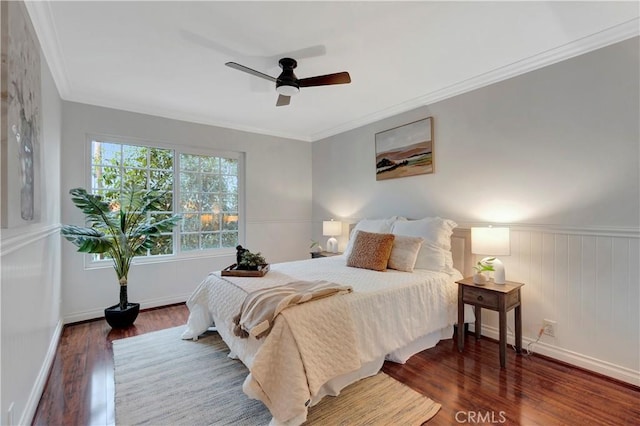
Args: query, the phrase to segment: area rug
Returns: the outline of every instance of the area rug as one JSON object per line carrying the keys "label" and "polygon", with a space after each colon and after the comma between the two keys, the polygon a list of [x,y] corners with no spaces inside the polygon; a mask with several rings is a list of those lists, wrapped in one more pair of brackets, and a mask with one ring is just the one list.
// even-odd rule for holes
{"label": "area rug", "polygon": [[[179,339],[184,327],[178,327],[119,340],[113,342],[115,373],[115,408],[117,425],[227,425],[240,426],[267,425],[271,419],[270,413],[261,402],[249,399],[242,391],[242,384],[249,371],[240,361],[227,358],[228,348],[216,332],[209,332],[197,341],[186,341]],[[440,405],[384,374],[380,374],[360,381],[344,389],[338,397],[326,397],[318,404],[310,409],[306,425],[420,425],[438,413]]]}

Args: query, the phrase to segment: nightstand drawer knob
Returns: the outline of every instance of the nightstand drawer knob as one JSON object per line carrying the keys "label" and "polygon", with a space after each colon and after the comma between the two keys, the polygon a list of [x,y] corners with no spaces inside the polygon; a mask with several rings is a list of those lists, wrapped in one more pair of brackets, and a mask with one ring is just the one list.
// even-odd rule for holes
{"label": "nightstand drawer knob", "polygon": [[484,296],[480,295],[478,297],[477,295],[477,300],[479,301],[483,301],[483,297]]}

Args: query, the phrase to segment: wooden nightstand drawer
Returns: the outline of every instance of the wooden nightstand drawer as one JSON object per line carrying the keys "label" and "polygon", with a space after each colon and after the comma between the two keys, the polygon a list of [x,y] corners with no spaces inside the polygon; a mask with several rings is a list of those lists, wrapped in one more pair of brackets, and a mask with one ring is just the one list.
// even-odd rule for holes
{"label": "wooden nightstand drawer", "polygon": [[493,309],[498,309],[499,303],[499,298],[498,294],[489,291],[468,287],[464,289],[463,300],[464,303],[472,304],[481,306],[486,308]]}

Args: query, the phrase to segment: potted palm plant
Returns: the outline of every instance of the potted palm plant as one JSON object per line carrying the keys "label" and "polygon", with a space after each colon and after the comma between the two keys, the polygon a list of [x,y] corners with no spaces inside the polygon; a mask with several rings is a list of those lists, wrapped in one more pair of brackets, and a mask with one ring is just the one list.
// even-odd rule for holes
{"label": "potted palm plant", "polygon": [[121,192],[119,200],[108,202],[102,196],[88,193],[83,187],[70,190],[72,201],[85,215],[87,226],[63,225],[60,232],[66,239],[78,247],[78,252],[100,254],[105,254],[112,259],[120,289],[120,300],[118,304],[105,309],[105,319],[114,328],[125,328],[134,323],[139,311],[139,303],[129,303],[127,294],[128,274],[132,260],[137,255],[143,255],[154,246],[163,233],[170,232],[180,219],[180,215],[173,215],[166,219],[155,221],[150,212],[164,210],[163,201],[166,192],[141,189],[132,186]]}

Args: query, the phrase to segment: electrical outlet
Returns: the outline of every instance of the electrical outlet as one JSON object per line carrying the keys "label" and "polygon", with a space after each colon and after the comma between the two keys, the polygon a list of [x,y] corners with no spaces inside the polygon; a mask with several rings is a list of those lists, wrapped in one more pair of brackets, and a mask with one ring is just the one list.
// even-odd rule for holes
{"label": "electrical outlet", "polygon": [[544,319],[543,322],[543,334],[553,337],[555,337],[555,333],[557,324],[557,322],[552,320]]}

